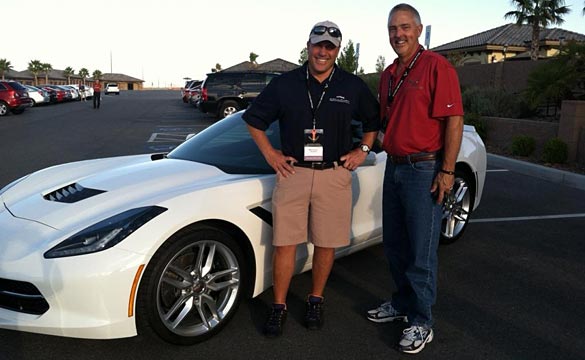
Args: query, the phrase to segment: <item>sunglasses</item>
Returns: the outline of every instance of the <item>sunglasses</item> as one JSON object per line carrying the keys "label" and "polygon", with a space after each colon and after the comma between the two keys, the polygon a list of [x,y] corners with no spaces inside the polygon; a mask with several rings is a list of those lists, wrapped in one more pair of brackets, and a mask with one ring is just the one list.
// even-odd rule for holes
{"label": "sunglasses", "polygon": [[341,31],[338,28],[334,27],[329,27],[325,26],[321,25],[323,26],[315,26],[312,30],[312,34],[318,35],[322,35],[326,33],[327,32],[330,36],[341,39],[342,37]]}

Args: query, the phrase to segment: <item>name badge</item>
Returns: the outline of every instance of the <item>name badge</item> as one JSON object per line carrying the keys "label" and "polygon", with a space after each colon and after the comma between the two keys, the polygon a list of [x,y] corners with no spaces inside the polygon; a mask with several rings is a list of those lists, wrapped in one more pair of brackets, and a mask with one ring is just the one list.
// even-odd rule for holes
{"label": "name badge", "polygon": [[323,161],[323,156],[324,152],[322,144],[318,141],[323,134],[323,129],[305,129],[304,132],[305,136],[304,157],[304,161]]}

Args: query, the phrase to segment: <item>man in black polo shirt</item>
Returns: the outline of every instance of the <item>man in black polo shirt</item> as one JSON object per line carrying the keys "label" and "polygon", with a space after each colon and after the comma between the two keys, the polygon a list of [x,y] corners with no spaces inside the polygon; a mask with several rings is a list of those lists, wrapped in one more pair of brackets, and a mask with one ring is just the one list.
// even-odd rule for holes
{"label": "man in black polo shirt", "polygon": [[[251,135],[270,166],[277,172],[277,182],[273,195],[274,250],[273,267],[273,282],[274,302],[264,330],[268,337],[280,336],[287,312],[286,297],[294,269],[297,245],[309,241],[314,245],[312,272],[313,285],[307,299],[305,322],[308,329],[319,329],[323,323],[323,292],[334,261],[335,249],[349,244],[352,199],[351,188],[352,177],[350,171],[356,169],[365,159],[376,137],[379,127],[378,102],[361,79],[339,68],[334,64],[340,49],[342,36],[338,26],[330,21],[316,23],[312,29],[307,43],[308,61],[301,67],[275,78],[256,99],[243,116]],[[274,149],[264,131],[277,119],[280,123],[281,150]],[[352,150],[351,119],[362,122],[364,133],[361,146]]]}

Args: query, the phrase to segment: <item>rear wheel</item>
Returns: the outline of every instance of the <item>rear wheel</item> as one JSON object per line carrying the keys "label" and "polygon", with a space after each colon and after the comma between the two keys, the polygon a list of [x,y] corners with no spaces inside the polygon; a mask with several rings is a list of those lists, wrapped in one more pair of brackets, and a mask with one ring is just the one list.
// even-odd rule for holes
{"label": "rear wheel", "polygon": [[240,110],[240,106],[239,105],[236,101],[231,100],[227,100],[223,102],[222,103],[218,113],[218,117],[221,119],[234,113],[235,113]]}
{"label": "rear wheel", "polygon": [[1,101],[0,102],[0,116],[5,116],[8,112],[8,106],[5,102]]}
{"label": "rear wheel", "polygon": [[452,192],[448,195],[444,202],[443,209],[443,218],[441,228],[441,235],[440,244],[449,244],[458,240],[463,234],[469,222],[471,213],[473,208],[473,202],[475,190],[470,179],[470,174],[463,171],[457,170],[455,176],[455,181]]}
{"label": "rear wheel", "polygon": [[140,332],[151,330],[163,339],[171,343],[187,345],[202,341],[218,333],[232,318],[244,294],[246,274],[243,254],[234,239],[226,233],[214,228],[204,227],[180,234],[163,245],[151,260],[141,282],[137,304],[138,308],[138,323]]}

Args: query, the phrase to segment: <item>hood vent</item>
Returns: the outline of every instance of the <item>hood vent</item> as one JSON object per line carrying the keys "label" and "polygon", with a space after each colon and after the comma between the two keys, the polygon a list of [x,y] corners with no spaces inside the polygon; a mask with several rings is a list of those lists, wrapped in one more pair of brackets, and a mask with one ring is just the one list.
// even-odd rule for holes
{"label": "hood vent", "polygon": [[71,184],[43,196],[46,200],[65,203],[74,203],[91,197],[105,192],[106,191],[93,189],[85,188],[79,184],[75,183],[76,184]]}

